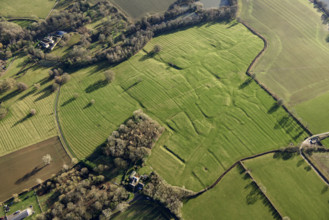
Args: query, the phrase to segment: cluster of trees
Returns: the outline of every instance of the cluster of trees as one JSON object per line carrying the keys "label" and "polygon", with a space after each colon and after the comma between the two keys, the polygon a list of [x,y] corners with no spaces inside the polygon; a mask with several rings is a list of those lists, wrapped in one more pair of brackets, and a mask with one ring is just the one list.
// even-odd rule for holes
{"label": "cluster of trees", "polygon": [[111,156],[114,160],[115,166],[119,168],[124,169],[130,164],[134,164],[139,162],[143,162],[143,160],[146,156],[150,154],[151,149],[154,143],[162,133],[165,129],[140,110],[134,111],[134,113],[132,118],[128,120],[125,124],[120,125],[118,129],[111,134],[108,139],[107,144],[104,148],[104,152],[107,156]]}
{"label": "cluster of trees", "polygon": [[181,213],[181,209],[183,205],[182,201],[186,198],[195,194],[193,191],[191,191],[178,187],[172,186],[168,184],[159,176],[154,172],[152,172],[149,177],[149,181],[143,190],[143,194],[150,197],[154,200],[159,202],[162,204],[171,211],[171,213],[175,215],[176,217],[180,218],[182,217]]}
{"label": "cluster of trees", "polygon": [[68,82],[71,78],[71,77],[68,73],[64,72],[63,71],[61,68],[55,68],[51,70],[49,70],[48,74],[50,79],[54,79],[54,83],[52,85],[52,90],[55,91],[59,88],[59,85],[63,85]]}
{"label": "cluster of trees", "polygon": [[[329,23],[329,8],[327,4],[322,0],[310,0],[313,1],[315,7],[319,9],[323,12],[322,17],[321,17],[324,23]],[[329,43],[329,38],[328,41]]]}
{"label": "cluster of trees", "polygon": [[61,174],[42,184],[37,192],[40,195],[47,193],[52,190],[55,191],[52,197],[48,200],[48,205],[50,208],[45,213],[41,214],[36,217],[37,220],[60,219],[79,219],[83,220],[88,219],[109,219],[112,213],[116,211],[121,211],[128,206],[127,201],[130,195],[123,187],[104,182],[105,177],[91,172],[85,167],[77,167]]}

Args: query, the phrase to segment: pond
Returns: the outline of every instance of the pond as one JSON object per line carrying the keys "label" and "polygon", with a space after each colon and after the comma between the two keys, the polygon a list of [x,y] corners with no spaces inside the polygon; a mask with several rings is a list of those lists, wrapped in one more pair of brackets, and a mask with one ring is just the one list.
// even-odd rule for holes
{"label": "pond", "polygon": [[204,8],[207,8],[205,9],[213,7],[225,6],[229,4],[229,0],[200,0],[201,4],[202,2],[204,6]]}

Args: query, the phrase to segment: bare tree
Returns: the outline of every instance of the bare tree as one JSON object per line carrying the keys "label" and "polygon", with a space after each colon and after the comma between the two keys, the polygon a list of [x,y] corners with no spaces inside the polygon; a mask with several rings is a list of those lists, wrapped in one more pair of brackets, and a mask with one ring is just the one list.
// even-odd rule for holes
{"label": "bare tree", "polygon": [[35,109],[31,109],[30,111],[30,115],[33,116],[36,114],[36,110]]}
{"label": "bare tree", "polygon": [[43,161],[45,165],[49,165],[51,163],[52,159],[51,155],[49,154],[47,154],[42,157],[42,161]]}
{"label": "bare tree", "polygon": [[107,83],[112,83],[110,82],[114,81],[115,77],[115,73],[113,71],[109,70],[104,72],[105,80]]}

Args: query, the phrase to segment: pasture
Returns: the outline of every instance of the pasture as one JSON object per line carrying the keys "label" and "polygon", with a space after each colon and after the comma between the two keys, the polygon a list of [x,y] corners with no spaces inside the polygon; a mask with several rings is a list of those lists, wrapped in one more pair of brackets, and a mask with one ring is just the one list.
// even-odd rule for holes
{"label": "pasture", "polygon": [[167,210],[162,206],[154,202],[146,200],[138,200],[135,202],[127,208],[127,210],[123,212],[119,212],[118,214],[111,216],[111,219],[116,220],[135,220],[154,219],[161,220],[172,219],[173,217],[168,210]]}
{"label": "pasture", "polygon": [[264,54],[255,66],[253,71],[261,81],[275,93],[286,100],[289,104],[294,105],[311,99],[328,91],[329,87],[328,83],[329,77],[327,73],[328,69],[327,61],[329,58],[329,45],[324,41],[328,33],[326,26],[321,23],[321,14],[314,9],[312,4],[308,1],[302,0],[294,0],[290,1],[280,0],[275,1],[267,0],[239,0],[241,7],[240,18],[251,26],[266,38],[268,42],[268,47]]}
{"label": "pasture", "polygon": [[[45,180],[49,178],[54,174],[61,170],[64,163],[69,165],[71,161],[69,157],[66,153],[57,136],[33,145],[1,157],[0,158],[0,165],[3,169],[0,170],[1,187],[0,190],[0,202],[10,198],[15,193],[19,193],[23,190],[32,187],[37,184],[36,180],[38,179]],[[50,154],[52,158],[52,162],[48,165],[44,165],[42,158],[45,154]]]}
{"label": "pasture", "polygon": [[271,90],[290,105],[314,133],[324,132],[329,130],[329,118],[326,110],[328,105],[329,95],[328,96],[329,85],[328,83],[329,79],[327,62],[329,59],[329,44],[324,40],[328,34],[327,26],[322,24],[321,15],[313,6],[310,1],[302,0],[294,0],[290,1],[280,0],[239,0],[240,8],[240,18],[251,26],[258,32],[266,38],[268,42],[268,47],[264,54],[254,66],[253,71],[257,76],[257,78]]}
{"label": "pasture", "polygon": [[264,187],[267,195],[274,204],[277,209],[285,216],[287,216],[291,219],[327,219],[329,212],[328,206],[329,194],[328,187],[312,169],[308,165],[301,156],[297,155],[293,156],[286,155],[282,157],[277,157],[272,154],[270,154],[244,162],[247,167],[255,179],[257,183]]}
{"label": "pasture", "polygon": [[319,152],[315,153],[315,152],[310,156],[309,157],[316,167],[320,170],[322,174],[328,178],[329,178],[329,153],[327,152]]}
{"label": "pasture", "polygon": [[184,204],[183,209],[183,215],[184,219],[257,219],[274,219],[274,218],[269,207],[264,205],[264,197],[251,181],[250,177],[245,175],[243,170],[235,167],[212,189],[193,199]]}
{"label": "pasture", "polygon": [[[245,74],[247,67],[262,47],[262,41],[243,26],[234,22],[229,24],[209,24],[163,35],[154,39],[138,54],[112,69],[116,74],[116,79],[109,86],[104,81],[103,72],[109,68],[105,65],[93,66],[71,73],[72,79],[62,88],[59,103],[59,118],[67,141],[77,156],[81,159],[86,157],[105,141],[107,137],[137,109],[142,109],[147,114],[166,128],[166,132],[162,135],[146,164],[154,169],[171,184],[182,186],[194,190],[199,190],[212,183],[219,175],[236,161],[243,157],[286,146],[291,143],[298,143],[307,135],[287,114],[282,108],[277,106],[273,99]],[[153,55],[149,53],[157,43],[162,49],[159,54]],[[96,100],[93,106],[89,104],[92,99]],[[74,93],[80,94],[79,98],[74,98]]]}
{"label": "pasture", "polygon": [[[26,91],[20,92],[15,89],[0,95],[0,102],[3,102],[3,105],[9,109],[9,113],[4,119],[0,120],[0,156],[4,155],[26,146],[39,142],[56,135],[57,131],[53,113],[54,111],[54,103],[55,93],[50,92],[51,82],[47,81],[49,68],[30,65],[25,65],[25,57],[17,57],[7,70],[6,74],[0,77],[0,80],[10,77],[15,78],[17,82],[25,82],[29,87]],[[32,85],[39,82],[41,86],[39,90],[35,90]],[[32,116],[29,113],[31,109],[36,109],[36,115]]]}
{"label": "pasture", "polygon": [[56,0],[35,0],[31,1],[21,0],[17,0],[13,1],[9,0],[1,0],[0,3],[0,16],[8,17],[13,18],[21,18],[19,17],[29,18],[34,17],[45,18],[53,7],[54,7],[55,1]]}
{"label": "pasture", "polygon": [[175,0],[165,0],[167,1],[159,0],[111,0],[113,3],[126,13],[126,14],[134,19],[138,19],[148,14],[155,14],[153,13],[163,12],[167,10],[169,6],[175,2]]}

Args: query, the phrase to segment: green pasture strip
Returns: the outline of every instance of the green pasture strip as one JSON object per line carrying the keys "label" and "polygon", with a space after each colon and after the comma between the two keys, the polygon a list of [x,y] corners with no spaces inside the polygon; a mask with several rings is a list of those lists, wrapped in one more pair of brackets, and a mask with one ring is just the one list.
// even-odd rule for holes
{"label": "green pasture strip", "polygon": [[292,156],[292,157],[288,155],[277,158],[272,154],[249,160],[244,162],[247,167],[255,179],[257,183],[264,187],[266,193],[269,198],[275,205],[278,210],[285,216],[287,216],[291,219],[325,219],[329,216],[328,204],[329,196],[328,187],[303,159],[300,155]]}

